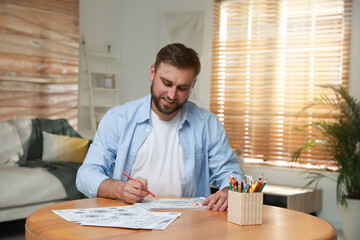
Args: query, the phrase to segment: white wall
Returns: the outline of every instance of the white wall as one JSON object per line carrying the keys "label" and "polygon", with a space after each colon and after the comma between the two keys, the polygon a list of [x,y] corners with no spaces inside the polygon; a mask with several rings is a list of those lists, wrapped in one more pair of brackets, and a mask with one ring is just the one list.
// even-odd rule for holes
{"label": "white wall", "polygon": [[[114,53],[118,55],[118,68],[121,80],[122,103],[139,98],[149,93],[150,84],[149,79],[149,69],[155,60],[155,56],[159,49],[171,41],[166,27],[165,18],[165,13],[190,12],[203,11],[205,15],[204,38],[204,46],[201,52],[202,70],[198,83],[198,98],[193,100],[201,107],[209,109],[211,71],[212,19],[213,4],[212,0],[134,0],[105,0],[101,1],[93,0],[80,0],[80,34],[86,34],[88,46],[105,49],[108,42],[112,42]],[[354,0],[355,11],[354,18],[354,32],[352,36],[352,44],[350,74],[350,93],[360,98],[360,72],[359,63],[360,51],[358,43],[360,39],[359,15],[360,16],[359,0]],[[262,171],[271,183],[303,186],[305,182],[300,170],[263,167],[252,167],[247,169],[252,175],[258,176]],[[337,228],[341,228],[339,211],[336,202],[336,186],[334,181],[324,181],[318,186],[323,188],[323,210],[319,216],[330,222]]]}
{"label": "white wall", "polygon": [[360,100],[360,70],[359,66],[360,62],[360,43],[359,45],[360,39],[360,0],[354,0],[353,3],[353,10],[352,29],[353,29],[351,37],[351,41],[350,64],[350,70],[349,93],[356,97],[356,98]]}
{"label": "white wall", "polygon": [[155,61],[156,54],[161,47],[171,42],[170,36],[167,30],[167,26],[165,20],[165,13],[177,13],[202,11],[205,15],[204,36],[203,51],[197,50],[201,52],[202,70],[197,83],[197,92],[200,97],[193,100],[202,107],[209,108],[210,86],[211,70],[210,72],[211,62],[212,24],[212,0],[183,1],[167,0],[106,0],[102,1],[90,0],[80,0],[80,34],[85,34],[87,39],[88,47],[105,50],[109,40],[113,46],[114,53],[118,55],[118,65],[120,76],[122,96],[121,103],[139,98],[149,93],[150,89],[149,73],[150,67]]}
{"label": "white wall", "polygon": [[[125,101],[138,98],[149,93],[150,84],[149,77],[149,71],[150,67],[155,61],[156,54],[161,47],[171,42],[165,20],[165,13],[205,11],[205,36],[210,36],[204,39],[205,49],[209,49],[202,58],[203,71],[198,81],[199,85],[209,86],[203,83],[206,79],[210,79],[210,58],[211,48],[212,4],[211,0],[186,1],[150,0],[152,1],[136,0],[131,1],[125,1],[124,8],[124,15],[127,23],[123,33],[126,37],[123,43],[122,49],[124,49],[123,58],[125,69],[123,69],[124,79],[132,79],[125,84],[126,92],[123,100]],[[205,90],[201,93],[207,97],[201,105],[208,108],[209,91],[203,88],[200,89]]]}

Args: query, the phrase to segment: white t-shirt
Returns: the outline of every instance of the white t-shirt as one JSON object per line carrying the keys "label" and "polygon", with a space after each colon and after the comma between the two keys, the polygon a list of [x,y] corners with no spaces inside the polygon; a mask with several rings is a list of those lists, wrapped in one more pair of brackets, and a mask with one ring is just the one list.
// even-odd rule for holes
{"label": "white t-shirt", "polygon": [[163,121],[157,116],[155,112],[151,111],[151,120],[153,127],[152,131],[137,152],[131,174],[132,178],[141,177],[148,180],[148,189],[157,196],[182,196],[185,183],[185,175],[183,155],[183,151],[178,138],[178,132],[180,121],[182,117],[182,110],[170,121]]}

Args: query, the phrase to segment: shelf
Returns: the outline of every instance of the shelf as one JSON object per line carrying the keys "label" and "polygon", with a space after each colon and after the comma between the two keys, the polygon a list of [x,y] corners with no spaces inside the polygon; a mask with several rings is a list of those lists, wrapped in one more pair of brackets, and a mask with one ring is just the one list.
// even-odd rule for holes
{"label": "shelf", "polygon": [[90,51],[89,54],[89,56],[92,56],[106,58],[110,58],[115,59],[116,57],[116,56],[111,54],[98,52]]}
{"label": "shelf", "polygon": [[92,89],[95,91],[108,91],[115,92],[119,92],[119,89],[113,88],[102,88],[96,87]]}
{"label": "shelf", "polygon": [[111,108],[116,106],[117,105],[113,105],[107,104],[109,105],[105,104],[101,104],[93,106],[96,108]]}
{"label": "shelf", "polygon": [[[107,88],[103,87],[105,88],[98,87],[94,87],[93,89],[92,87],[93,91],[102,91],[107,92],[107,91],[111,92],[115,92],[120,93],[120,90],[115,88]],[[90,91],[90,89],[88,88],[80,88],[83,90]]]}
{"label": "shelf", "polygon": [[110,75],[117,75],[117,73],[116,72],[108,71],[101,71],[93,70],[92,69],[91,74],[95,74]]}
{"label": "shelf", "polygon": [[[118,105],[103,104],[99,104],[92,106],[95,108],[109,108],[107,109],[114,107]],[[90,108],[90,105],[81,105],[80,107]]]}

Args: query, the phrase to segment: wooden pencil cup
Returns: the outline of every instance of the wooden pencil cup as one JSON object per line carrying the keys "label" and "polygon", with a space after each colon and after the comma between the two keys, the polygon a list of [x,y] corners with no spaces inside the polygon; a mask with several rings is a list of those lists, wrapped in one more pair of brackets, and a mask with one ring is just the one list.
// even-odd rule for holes
{"label": "wooden pencil cup", "polygon": [[262,216],[263,196],[263,192],[249,193],[242,193],[229,190],[228,193],[228,221],[240,225],[253,225],[262,224]]}

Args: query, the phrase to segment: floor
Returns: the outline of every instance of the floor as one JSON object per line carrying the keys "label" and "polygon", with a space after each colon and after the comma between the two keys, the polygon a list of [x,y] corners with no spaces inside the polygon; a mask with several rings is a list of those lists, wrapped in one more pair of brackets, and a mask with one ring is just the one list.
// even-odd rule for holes
{"label": "floor", "polygon": [[6,222],[1,222],[0,225],[0,239],[3,240],[25,240],[25,219],[23,219],[21,220],[12,221]]}
{"label": "floor", "polygon": [[[12,221],[6,222],[1,222],[0,225],[0,240],[25,240],[25,218],[21,220]],[[337,240],[344,240],[343,236],[342,231],[337,231]]]}

